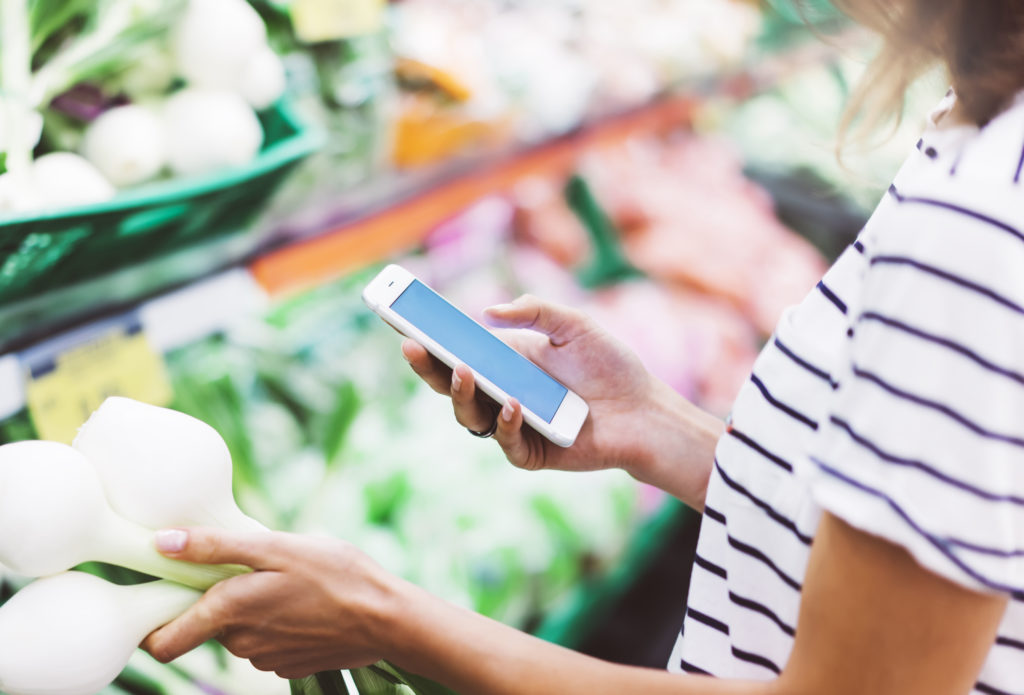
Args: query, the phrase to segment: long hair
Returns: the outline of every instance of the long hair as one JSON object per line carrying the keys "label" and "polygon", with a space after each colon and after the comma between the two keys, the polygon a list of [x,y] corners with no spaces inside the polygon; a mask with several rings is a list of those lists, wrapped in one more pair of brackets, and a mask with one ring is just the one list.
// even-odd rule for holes
{"label": "long hair", "polygon": [[869,133],[893,117],[901,117],[905,92],[917,78],[937,65],[944,67],[958,99],[957,108],[960,118],[983,126],[1009,105],[1015,94],[1024,88],[1024,0],[833,0],[839,9],[882,36],[883,46],[854,93],[841,125],[843,140],[853,132]]}

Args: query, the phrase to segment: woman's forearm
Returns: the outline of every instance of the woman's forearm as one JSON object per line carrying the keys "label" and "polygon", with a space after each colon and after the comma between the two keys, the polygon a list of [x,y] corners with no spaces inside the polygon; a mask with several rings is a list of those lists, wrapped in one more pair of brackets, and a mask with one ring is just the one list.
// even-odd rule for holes
{"label": "woman's forearm", "polygon": [[668,492],[696,510],[703,511],[707,486],[713,464],[715,446],[725,430],[725,423],[719,418],[699,408],[659,380],[653,386],[646,421],[646,431],[635,433],[642,446],[636,457],[625,468],[634,478]]}
{"label": "woman's forearm", "polygon": [[634,693],[649,695],[771,695],[773,686],[767,683],[721,681],[702,677],[671,674],[665,671],[618,665],[592,658],[546,642],[445,602],[410,584],[397,580],[388,614],[379,624],[389,646],[386,658],[404,668],[444,684],[463,695],[592,695]]}

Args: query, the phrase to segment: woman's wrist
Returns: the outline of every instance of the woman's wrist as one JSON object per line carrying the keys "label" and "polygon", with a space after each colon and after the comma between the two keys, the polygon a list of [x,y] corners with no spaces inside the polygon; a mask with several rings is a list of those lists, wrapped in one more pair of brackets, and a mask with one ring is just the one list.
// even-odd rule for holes
{"label": "woman's wrist", "polygon": [[671,494],[698,511],[702,511],[708,482],[712,468],[715,448],[725,429],[725,423],[719,418],[699,408],[662,382],[652,379],[651,394],[645,416],[645,432],[641,438],[641,446],[624,469],[637,480],[653,485]]}
{"label": "woman's wrist", "polygon": [[418,588],[407,581],[387,571],[374,563],[374,576],[370,584],[373,590],[368,596],[364,605],[367,642],[373,645],[380,652],[383,659],[396,661],[401,652],[401,647],[408,644],[408,638],[403,634],[408,625],[408,612],[413,603],[412,595]]}
{"label": "woman's wrist", "polygon": [[379,646],[382,658],[412,672],[434,678],[438,676],[434,669],[438,651],[444,651],[443,636],[437,632],[447,625],[452,629],[463,611],[414,584],[394,575],[388,575],[376,611],[375,619],[372,627],[374,643]]}

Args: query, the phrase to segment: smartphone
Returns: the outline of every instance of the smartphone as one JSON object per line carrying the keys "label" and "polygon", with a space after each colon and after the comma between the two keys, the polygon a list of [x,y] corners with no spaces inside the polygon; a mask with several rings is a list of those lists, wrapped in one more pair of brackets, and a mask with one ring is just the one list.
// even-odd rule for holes
{"label": "smartphone", "polygon": [[423,345],[428,351],[450,367],[462,362],[473,371],[477,387],[503,405],[512,396],[521,404],[525,423],[558,446],[567,447],[573,444],[588,414],[588,407],[583,399],[498,338],[483,326],[455,307],[405,269],[397,265],[389,265],[368,284],[362,295],[364,302],[376,313],[401,333]]}

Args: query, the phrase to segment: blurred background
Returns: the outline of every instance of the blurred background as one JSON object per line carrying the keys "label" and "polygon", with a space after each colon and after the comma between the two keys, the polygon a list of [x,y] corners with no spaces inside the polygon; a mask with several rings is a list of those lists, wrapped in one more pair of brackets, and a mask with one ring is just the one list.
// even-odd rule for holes
{"label": "blurred background", "polygon": [[[212,424],[227,439],[235,464],[235,493],[243,509],[273,528],[349,538],[389,569],[457,603],[562,644],[623,663],[664,666],[681,621],[699,517],[621,472],[580,475],[512,470],[494,444],[473,439],[453,421],[448,404],[416,379],[400,356],[398,339],[358,298],[364,284],[385,262],[400,261],[471,314],[527,291],[585,309],[637,351],[649,369],[690,399],[723,416],[783,308],[800,300],[858,231],[916,139],[924,114],[946,88],[936,79],[908,96],[908,116],[884,144],[836,156],[837,126],[845,100],[873,49],[872,39],[821,2],[801,6],[742,0],[192,0],[3,0],[0,10],[0,443],[32,438],[66,441],[107,395],[120,394],[183,410]],[[139,652],[109,693],[261,695],[288,693],[288,686],[209,645],[167,667]],[[27,582],[0,568],[0,602]]]}

